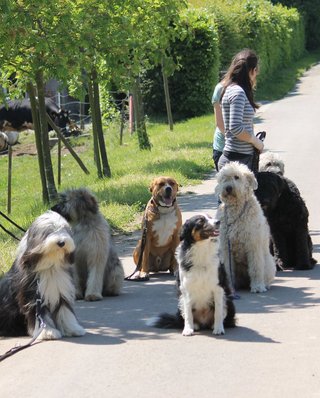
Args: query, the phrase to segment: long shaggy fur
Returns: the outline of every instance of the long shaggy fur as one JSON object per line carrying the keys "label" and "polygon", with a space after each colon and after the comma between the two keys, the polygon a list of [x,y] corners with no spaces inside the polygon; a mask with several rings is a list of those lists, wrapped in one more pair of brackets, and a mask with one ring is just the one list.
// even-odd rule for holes
{"label": "long shaggy fur", "polygon": [[313,268],[316,263],[312,256],[313,245],[308,230],[308,220],[309,214],[305,203],[296,185],[290,180],[270,172],[261,172],[257,174],[258,186],[256,195],[262,207],[270,226],[273,244],[273,250],[276,260],[277,265],[280,269],[285,268],[292,268],[302,270]]}
{"label": "long shaggy fur", "polygon": [[88,190],[84,188],[68,190],[60,194],[60,201],[52,209],[65,217],[72,227],[73,234],[76,247],[75,252],[75,271],[74,276],[76,288],[76,298],[91,301],[101,300],[103,296],[113,296],[119,294],[123,284],[124,276],[124,272],[122,264],[118,256],[112,241],[109,225],[99,210],[98,203],[94,195]]}
{"label": "long shaggy fur", "polygon": [[280,158],[278,154],[270,152],[265,152],[260,155],[259,164],[259,171],[261,172],[266,171],[273,172],[279,175],[283,176],[285,171],[284,161]]}
{"label": "long shaggy fur", "polygon": [[85,334],[84,330],[79,324],[74,314],[73,307],[75,295],[75,290],[71,274],[75,245],[71,235],[71,230],[66,220],[55,212],[49,211],[36,219],[25,234],[18,247],[17,256],[12,267],[0,281],[0,335],[5,336],[31,335],[36,336],[40,330],[39,322],[36,318],[36,306],[37,290],[42,300],[41,315],[46,325],[37,339],[58,339],[64,336],[81,336]]}
{"label": "long shaggy fur", "polygon": [[224,334],[224,327],[235,327],[235,308],[233,303],[229,297],[230,292],[224,268],[219,262],[217,237],[215,237],[215,227],[214,222],[208,215],[197,215],[186,221],[182,229],[181,236],[182,241],[177,250],[177,255],[179,266],[179,273],[177,278],[177,282],[179,294],[178,314],[174,315],[165,313],[150,321],[149,325],[162,328],[176,328],[183,329],[182,335],[189,336],[193,334],[195,330],[202,328],[209,328],[213,330],[213,334],[217,335]]}
{"label": "long shaggy fur", "polygon": [[221,261],[225,266],[230,282],[236,289],[249,288],[254,293],[264,292],[267,290],[274,279],[276,270],[275,262],[269,250],[270,230],[267,221],[255,196],[254,191],[257,187],[257,182],[253,174],[246,166],[236,162],[231,162],[223,167],[217,175],[217,182],[216,193],[218,193],[222,201],[221,209],[219,211],[219,217],[221,221],[220,234],[220,249]]}

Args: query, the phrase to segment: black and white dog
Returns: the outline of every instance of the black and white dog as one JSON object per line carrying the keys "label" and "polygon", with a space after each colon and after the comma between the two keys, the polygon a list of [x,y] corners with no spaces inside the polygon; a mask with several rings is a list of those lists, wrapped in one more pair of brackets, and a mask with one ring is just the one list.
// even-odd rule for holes
{"label": "black and white dog", "polygon": [[[25,234],[18,247],[17,256],[12,267],[0,281],[0,336],[19,336],[28,334],[41,340],[50,339],[58,339],[64,336],[81,336],[85,334],[85,330],[80,326],[74,314],[73,307],[75,292],[71,272],[75,247],[70,228],[66,220],[54,211],[48,211],[36,219]],[[41,320],[44,324],[40,325]]]}
{"label": "black and white dog", "polygon": [[179,328],[183,329],[182,335],[187,336],[193,335],[194,331],[203,328],[209,328],[213,329],[213,334],[218,335],[224,334],[224,327],[235,327],[235,307],[229,296],[231,292],[228,286],[226,273],[223,265],[219,263],[218,252],[218,245],[214,220],[206,215],[195,215],[184,223],[181,233],[181,242],[177,250],[177,254],[179,266],[179,272],[177,276],[177,283],[179,291],[179,298],[178,311],[176,315],[164,313],[148,322],[148,325],[163,328]]}

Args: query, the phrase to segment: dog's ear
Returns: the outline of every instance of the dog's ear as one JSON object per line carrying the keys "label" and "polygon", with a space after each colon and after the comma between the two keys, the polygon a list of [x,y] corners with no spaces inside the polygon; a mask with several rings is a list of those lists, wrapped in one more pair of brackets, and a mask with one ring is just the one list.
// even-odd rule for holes
{"label": "dog's ear", "polygon": [[253,173],[249,169],[248,172],[246,174],[246,178],[249,183],[249,186],[252,187],[253,190],[256,190],[258,188],[258,184],[256,179]]}
{"label": "dog's ear", "polygon": [[189,227],[189,221],[187,220],[182,227],[180,233],[180,241],[183,241],[186,237],[187,232]]}
{"label": "dog's ear", "polygon": [[149,188],[149,190],[152,194],[154,187],[154,180],[153,180],[150,185]]}
{"label": "dog's ear", "polygon": [[290,189],[286,180],[283,176],[277,174],[277,181],[279,196],[286,190],[290,190]]}
{"label": "dog's ear", "polygon": [[215,195],[219,195],[221,193],[220,190],[220,186],[218,183],[215,187],[214,191]]}

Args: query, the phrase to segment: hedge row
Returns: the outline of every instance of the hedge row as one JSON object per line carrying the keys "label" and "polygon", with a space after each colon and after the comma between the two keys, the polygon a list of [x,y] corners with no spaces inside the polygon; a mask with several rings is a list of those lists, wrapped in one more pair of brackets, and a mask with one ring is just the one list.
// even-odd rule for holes
{"label": "hedge row", "polygon": [[[202,9],[190,10],[185,14],[181,28],[184,33],[181,39],[172,44],[172,56],[179,61],[180,67],[169,79],[169,85],[172,109],[175,119],[183,117],[193,117],[212,111],[211,100],[213,89],[219,78],[219,71],[226,69],[235,53],[246,47],[251,48],[257,52],[260,60],[260,81],[270,78],[275,70],[290,64],[290,62],[301,57],[305,49],[304,23],[303,19],[296,9],[289,9],[279,4],[275,5],[266,0],[235,0],[226,2],[221,0],[212,0],[212,4]],[[158,67],[147,73],[145,81],[144,95],[147,113],[157,115],[166,113],[161,71]]]}
{"label": "hedge row", "polygon": [[314,50],[320,47],[320,0],[271,0],[273,4],[280,3],[288,7],[294,7],[298,9],[302,14],[304,18],[306,27],[306,48],[309,50]]}
{"label": "hedge row", "polygon": [[[212,94],[212,84],[218,80],[220,65],[218,32],[216,24],[212,16],[208,15],[204,11],[196,10],[188,10],[182,17],[182,23],[180,28],[182,32],[183,39],[179,40],[172,44],[171,55],[179,67],[169,79],[169,85],[170,97],[173,115],[176,118],[198,116],[208,112],[212,109],[211,104],[208,100]],[[164,114],[166,111],[163,86],[162,70],[158,67],[153,70],[148,72],[145,81],[144,96],[147,114]]]}

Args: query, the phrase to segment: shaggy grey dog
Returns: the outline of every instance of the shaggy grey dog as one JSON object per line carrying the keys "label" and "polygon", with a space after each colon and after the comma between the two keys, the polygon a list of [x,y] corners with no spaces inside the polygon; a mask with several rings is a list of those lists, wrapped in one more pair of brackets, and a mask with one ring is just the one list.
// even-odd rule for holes
{"label": "shaggy grey dog", "polygon": [[60,194],[60,201],[51,209],[62,215],[71,224],[76,246],[75,255],[75,270],[74,277],[76,288],[76,298],[88,301],[94,301],[101,300],[103,296],[113,296],[119,294],[123,284],[124,276],[124,272],[122,264],[113,245],[109,225],[99,210],[98,203],[95,197],[88,189],[82,188],[68,190]]}
{"label": "shaggy grey dog", "polygon": [[266,171],[275,173],[282,176],[284,175],[285,168],[283,160],[278,156],[280,155],[270,152],[265,152],[260,155],[259,166],[259,171],[261,172]]}
{"label": "shaggy grey dog", "polygon": [[221,223],[220,230],[220,257],[221,261],[225,266],[231,285],[238,289],[245,289],[250,288],[251,292],[256,293],[265,292],[270,286],[275,277],[276,269],[275,262],[269,251],[269,245],[270,231],[269,226],[256,197],[254,195],[254,191],[257,187],[257,182],[252,172],[244,165],[237,162],[230,162],[223,167],[217,175],[217,180],[216,193],[218,193],[222,202],[219,210]]}

